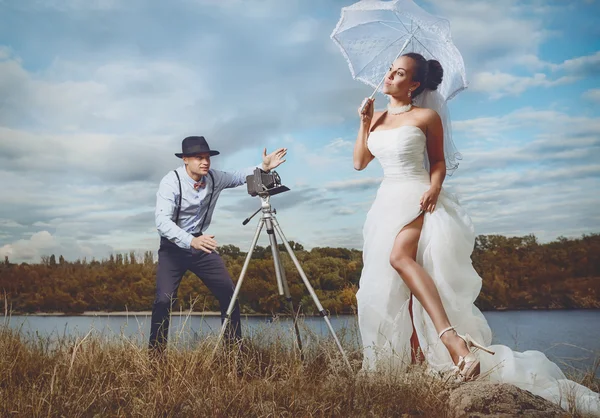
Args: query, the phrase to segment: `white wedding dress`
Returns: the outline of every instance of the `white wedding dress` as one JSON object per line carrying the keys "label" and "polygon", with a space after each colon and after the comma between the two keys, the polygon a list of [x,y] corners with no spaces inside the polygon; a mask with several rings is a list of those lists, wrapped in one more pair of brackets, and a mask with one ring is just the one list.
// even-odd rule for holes
{"label": "white wedding dress", "polygon": [[[430,176],[424,165],[426,139],[422,130],[414,126],[403,126],[398,128],[371,132],[368,141],[368,148],[380,162],[384,171],[384,177],[364,225],[364,266],[357,295],[359,325],[364,349],[363,370],[403,370],[411,363],[410,338],[413,332],[413,323],[429,369],[442,372],[449,370],[453,365],[450,355],[440,340],[430,318],[418,301],[413,297],[413,321],[409,312],[410,291],[389,261],[394,240],[401,229],[420,215],[420,198],[430,185]],[[462,334],[468,333],[477,341],[487,346],[491,344],[492,334],[486,319],[474,303],[480,292],[482,280],[474,269],[470,257],[474,246],[475,234],[471,220],[452,195],[442,190],[435,211],[426,214],[418,246],[417,261],[434,280],[451,323]],[[493,356],[479,351],[482,377],[495,382],[510,383],[559,404],[566,409],[575,398],[577,410],[600,415],[600,396],[581,385],[566,379],[560,368],[539,351],[516,352],[503,345],[494,345],[489,347],[497,353]]]}

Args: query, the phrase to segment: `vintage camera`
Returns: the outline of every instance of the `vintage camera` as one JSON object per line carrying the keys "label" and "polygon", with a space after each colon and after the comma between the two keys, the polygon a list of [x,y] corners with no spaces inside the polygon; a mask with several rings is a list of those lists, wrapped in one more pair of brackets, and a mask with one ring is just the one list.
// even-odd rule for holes
{"label": "vintage camera", "polygon": [[253,174],[246,177],[248,193],[252,196],[265,196],[278,194],[290,190],[289,188],[281,184],[281,180],[277,172],[273,171],[268,173],[259,168],[256,168]]}

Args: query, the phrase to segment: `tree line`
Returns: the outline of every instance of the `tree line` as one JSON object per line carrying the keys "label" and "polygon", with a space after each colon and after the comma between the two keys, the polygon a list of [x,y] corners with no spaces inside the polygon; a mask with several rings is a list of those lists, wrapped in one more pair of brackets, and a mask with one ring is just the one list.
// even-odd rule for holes
{"label": "tree line", "polygon": [[[475,304],[482,310],[600,308],[600,234],[590,234],[575,239],[559,238],[552,242],[541,244],[534,235],[519,237],[508,237],[497,235],[478,235],[472,256],[473,266],[483,279],[482,291]],[[60,255],[44,256],[38,264],[11,263],[8,256],[0,266],[0,290],[13,313],[58,312],[79,313],[86,311],[150,311],[154,299],[156,263],[152,252],[139,253],[112,254],[108,259],[67,261]],[[291,242],[294,251],[325,309],[334,314],[347,314],[356,312],[356,293],[362,267],[362,252],[354,249],[322,247],[305,250],[300,244]],[[248,314],[272,314],[285,311],[286,303],[278,294],[271,248],[256,246],[240,295],[241,310]],[[198,278],[188,271],[181,283],[177,309],[200,311],[218,311],[218,303]],[[281,258],[294,302],[306,314],[318,313],[291,260],[281,244]],[[232,245],[224,245],[218,249],[235,281],[239,276],[247,253]]]}

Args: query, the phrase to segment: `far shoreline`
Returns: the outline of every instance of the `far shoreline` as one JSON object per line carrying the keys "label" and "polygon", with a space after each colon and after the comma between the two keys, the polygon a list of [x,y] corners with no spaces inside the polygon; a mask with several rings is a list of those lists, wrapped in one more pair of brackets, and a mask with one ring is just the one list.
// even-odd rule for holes
{"label": "far shoreline", "polygon": [[[52,316],[73,316],[96,317],[116,316],[120,317],[137,316],[151,316],[153,311],[86,311],[82,313],[49,312],[24,313],[12,312],[9,316],[37,316],[41,317]],[[174,311],[170,314],[173,316],[219,316],[222,314],[217,311],[192,312],[188,311]],[[242,313],[241,316],[258,316],[256,317],[273,316],[268,314],[246,314]]]}
{"label": "far shoreline", "polygon": [[[12,312],[2,316],[16,316],[49,317],[67,316],[98,317],[122,317],[151,316],[152,311],[85,311],[81,313],[61,312],[38,312],[32,313]],[[535,311],[582,311],[589,310],[593,311],[600,310],[600,308],[543,308],[534,307],[530,308],[522,308],[518,309],[502,308],[487,310],[481,310],[482,313],[491,312],[512,312]],[[221,316],[219,311],[172,311],[171,316]],[[289,316],[288,314],[280,313],[275,314],[261,313],[242,313],[241,316],[246,317],[262,317],[285,316]],[[329,317],[342,316],[356,316],[356,313],[352,313],[334,314],[330,313]],[[320,314],[301,314],[300,317],[320,317]]]}

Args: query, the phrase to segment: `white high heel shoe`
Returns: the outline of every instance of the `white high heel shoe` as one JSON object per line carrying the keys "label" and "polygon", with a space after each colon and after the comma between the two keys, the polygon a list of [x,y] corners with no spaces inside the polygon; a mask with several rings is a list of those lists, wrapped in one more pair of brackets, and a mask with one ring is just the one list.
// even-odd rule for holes
{"label": "white high heel shoe", "polygon": [[[480,364],[479,358],[472,352],[471,352],[465,356],[459,356],[459,360],[456,366],[461,381],[467,381],[475,379],[480,374],[477,370]],[[451,326],[443,330],[439,333],[440,340],[445,332],[455,329],[456,335],[464,341],[469,351],[473,348],[482,350],[494,356],[495,352],[486,347],[474,340],[472,338],[469,334],[462,335],[456,332],[455,327]]]}

